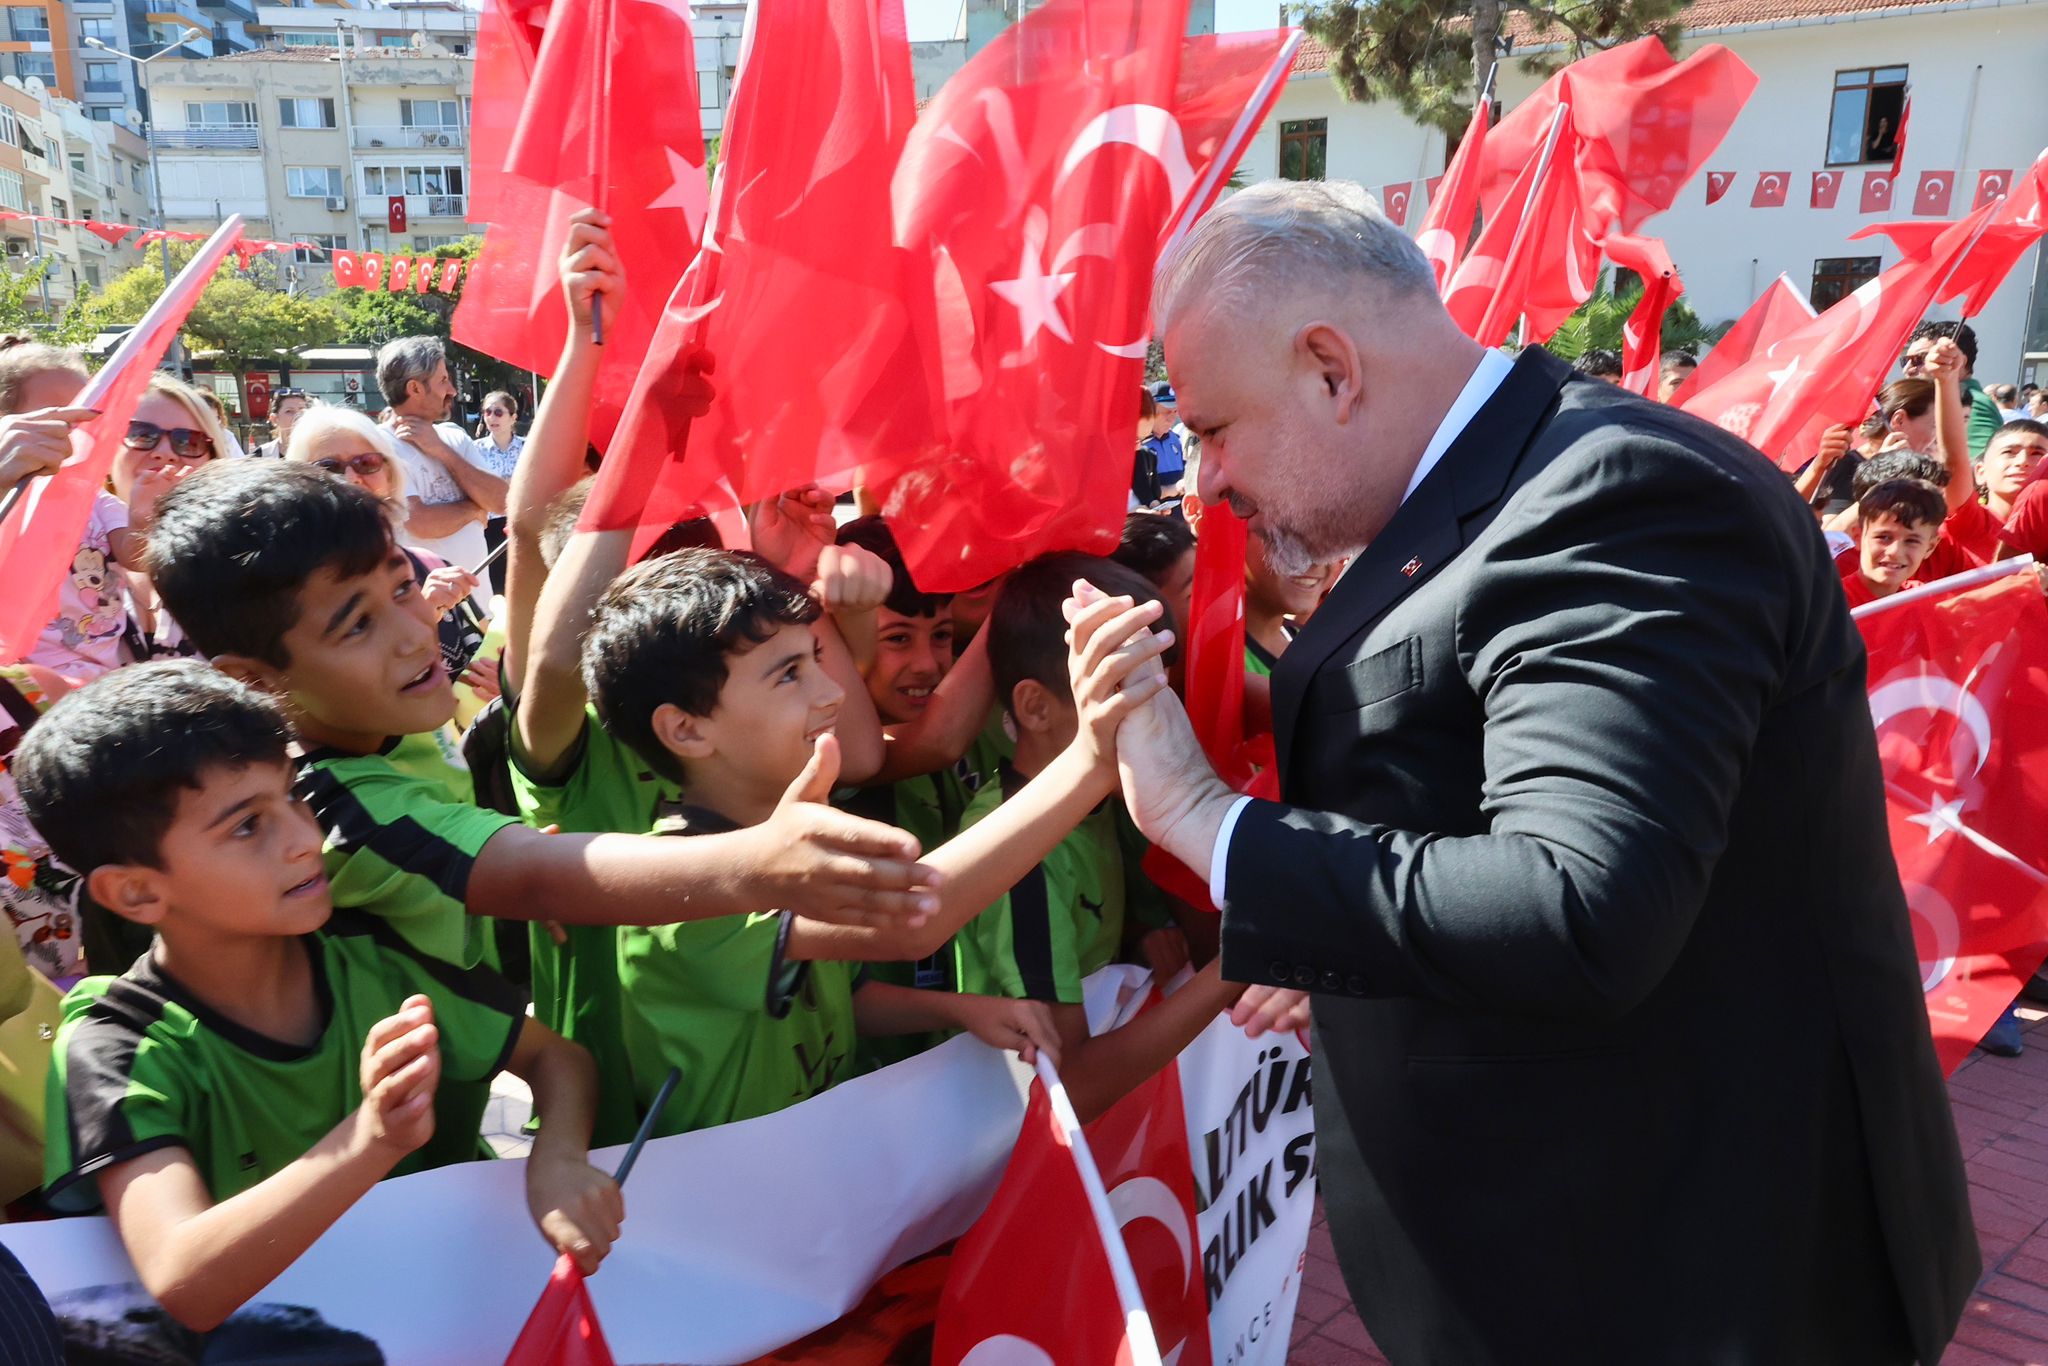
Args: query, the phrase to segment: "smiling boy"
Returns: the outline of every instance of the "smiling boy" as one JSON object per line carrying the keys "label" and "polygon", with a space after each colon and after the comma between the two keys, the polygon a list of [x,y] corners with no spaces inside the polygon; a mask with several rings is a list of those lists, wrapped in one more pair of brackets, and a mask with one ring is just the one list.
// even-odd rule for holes
{"label": "smiling boy", "polygon": [[1942,492],[1921,481],[1901,479],[1877,485],[1859,501],[1861,528],[1855,568],[1843,574],[1844,589],[1852,608],[1872,603],[1910,586],[1942,534],[1947,508]]}

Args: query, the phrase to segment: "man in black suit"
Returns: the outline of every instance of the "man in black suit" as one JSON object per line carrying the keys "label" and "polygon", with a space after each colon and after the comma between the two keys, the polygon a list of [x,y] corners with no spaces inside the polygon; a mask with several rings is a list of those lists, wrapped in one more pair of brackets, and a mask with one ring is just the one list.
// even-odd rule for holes
{"label": "man in black suit", "polygon": [[[1394,1363],[1934,1363],[1979,1271],[1958,1146],[1930,1039],[1908,917],[1887,839],[1861,644],[1818,529],[1788,480],[1742,442],[1671,409],[1583,377],[1538,348],[1512,361],[1463,337],[1439,304],[1426,260],[1356,186],[1280,182],[1242,192],[1205,218],[1162,269],[1157,308],[1186,421],[1203,443],[1199,492],[1248,516],[1279,564],[1357,557],[1279,664],[1272,695],[1285,804],[1241,799],[1213,777],[1171,693],[1128,720],[1118,738],[1126,799],[1143,833],[1209,878],[1222,910],[1225,974],[1256,986],[1239,1013],[1279,1013],[1290,989],[1313,994],[1322,1184],[1347,1282],[1376,1341]],[[1087,594],[1071,606],[1079,650],[1111,607]]]}

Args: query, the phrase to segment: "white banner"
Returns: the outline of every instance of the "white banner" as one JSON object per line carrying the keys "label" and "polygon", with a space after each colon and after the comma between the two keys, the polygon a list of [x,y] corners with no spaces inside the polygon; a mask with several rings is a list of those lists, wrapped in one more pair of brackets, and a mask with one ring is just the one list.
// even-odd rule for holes
{"label": "white banner", "polygon": [[[625,1232],[589,1288],[618,1362],[741,1363],[790,1343],[848,1313],[886,1271],[965,1232],[989,1201],[1016,1139],[1031,1073],[1013,1058],[965,1037],[770,1116],[648,1143],[627,1185]],[[540,1293],[555,1258],[527,1215],[521,1160],[463,1164],[380,1183],[256,1300],[208,1347],[206,1360],[275,1361],[318,1341],[377,1350],[401,1366],[469,1366],[502,1360]],[[1313,1151],[1305,1055],[1294,1039],[1251,1041],[1221,1018],[1183,1055],[1181,1066],[1197,1180],[1217,1363],[1283,1361],[1313,1199]],[[177,1360],[189,1339],[145,1298],[111,1224],[95,1217],[0,1227],[0,1241],[21,1259],[60,1314],[118,1324],[138,1360]],[[1090,1016],[1098,1030],[1132,999],[1143,975],[1112,968],[1090,981]],[[622,1148],[592,1157],[609,1171]]]}

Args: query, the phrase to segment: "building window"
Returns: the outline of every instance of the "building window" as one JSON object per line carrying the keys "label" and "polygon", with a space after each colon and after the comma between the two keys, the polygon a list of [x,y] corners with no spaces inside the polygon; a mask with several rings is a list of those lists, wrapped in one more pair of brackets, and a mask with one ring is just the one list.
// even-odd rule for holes
{"label": "building window", "polygon": [[280,100],[280,124],[286,128],[329,129],[337,127],[335,100],[328,98],[289,98]]}
{"label": "building window", "polygon": [[287,33],[281,36],[283,43],[288,46],[324,46],[331,47],[338,46],[338,36],[331,33]]}
{"label": "building window", "polygon": [[84,66],[86,81],[93,83],[119,83],[119,67],[117,63],[109,61],[88,61]]}
{"label": "building window", "polygon": [[47,85],[55,82],[55,69],[53,57],[46,53],[19,52],[13,55],[16,75],[24,81],[33,78],[42,80]]}
{"label": "building window", "polygon": [[462,195],[465,191],[465,171],[459,164],[433,166],[362,166],[363,193],[367,195]]}
{"label": "building window", "polygon": [[193,128],[254,128],[259,125],[254,102],[186,102],[186,126]]}
{"label": "building window", "polygon": [[338,168],[322,167],[286,167],[287,192],[290,197],[307,198],[342,198],[346,192],[342,171]]}
{"label": "building window", "polygon": [[1901,66],[1838,71],[1835,75],[1826,164],[1833,166],[1893,161],[1897,151],[1897,138],[1906,98],[1907,67]]}
{"label": "building window", "polygon": [[378,35],[377,45],[384,48],[406,48],[411,46],[410,36],[405,34],[382,33]]}
{"label": "building window", "polygon": [[9,30],[12,41],[31,42],[48,42],[52,40],[47,21],[47,11],[39,6],[15,6],[9,8]]}
{"label": "building window", "polygon": [[699,70],[696,74],[700,97],[700,109],[716,109],[720,107],[718,79],[717,70]]}
{"label": "building window", "polygon": [[461,240],[460,235],[447,234],[449,235],[415,235],[410,238],[413,251],[428,251],[452,245]]}
{"label": "building window", "polygon": [[459,57],[465,57],[470,55],[470,43],[461,41],[452,41],[445,44],[451,55]]}
{"label": "building window", "polygon": [[113,122],[117,111],[115,106],[100,105],[89,107],[87,112],[94,121],[105,122]]}
{"label": "building window", "polygon": [[0,105],[0,142],[10,146],[20,146],[19,125],[14,109],[5,105]]}
{"label": "building window", "polygon": [[68,160],[71,171],[75,174],[81,176],[87,176],[86,157],[81,153],[74,153],[69,155]]}
{"label": "building window", "polygon": [[1823,258],[1815,261],[1810,301],[1816,311],[1823,311],[1851,293],[1864,283],[1877,277],[1880,272],[1880,258],[1876,256],[1863,257]]}
{"label": "building window", "polygon": [[454,129],[460,127],[460,106],[456,100],[423,100],[401,99],[401,125],[407,128],[437,128]]}
{"label": "building window", "polygon": [[25,184],[23,176],[17,171],[0,168],[0,206],[20,212],[26,212],[28,208],[25,192]]}
{"label": "building window", "polygon": [[298,239],[308,243],[307,247],[297,248],[294,252],[294,262],[303,265],[325,264],[331,252],[348,249],[348,237],[344,234],[310,234]]}
{"label": "building window", "polygon": [[81,38],[95,38],[111,43],[117,39],[113,20],[109,18],[96,18],[86,17],[79,20]]}
{"label": "building window", "polygon": [[145,191],[145,166],[139,162],[130,166],[131,189],[139,193]]}
{"label": "building window", "polygon": [[70,209],[67,201],[53,195],[50,200],[51,210],[51,216],[58,218],[68,218],[70,214]]}
{"label": "building window", "polygon": [[1280,126],[1279,177],[1292,180],[1319,180],[1325,177],[1327,138],[1327,119],[1283,121]]}
{"label": "building window", "polygon": [[82,266],[85,281],[92,290],[99,290],[102,286],[100,267],[95,263],[87,263]]}

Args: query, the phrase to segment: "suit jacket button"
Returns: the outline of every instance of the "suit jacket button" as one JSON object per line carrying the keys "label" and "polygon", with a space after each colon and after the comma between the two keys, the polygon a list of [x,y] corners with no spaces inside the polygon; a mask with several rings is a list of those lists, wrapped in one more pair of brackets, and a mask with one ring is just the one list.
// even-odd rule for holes
{"label": "suit jacket button", "polygon": [[1366,995],[1366,983],[1362,976],[1354,974],[1347,979],[1346,988],[1351,995],[1361,997]]}
{"label": "suit jacket button", "polygon": [[1284,984],[1291,978],[1292,974],[1290,965],[1282,961],[1274,960],[1270,965],[1270,973],[1275,981]]}
{"label": "suit jacket button", "polygon": [[1343,977],[1334,971],[1326,971],[1322,977],[1322,987],[1325,991],[1334,992],[1343,988]]}
{"label": "suit jacket button", "polygon": [[1316,972],[1310,967],[1304,966],[1297,969],[1295,973],[1295,982],[1301,989],[1310,989],[1314,987],[1316,980]]}

